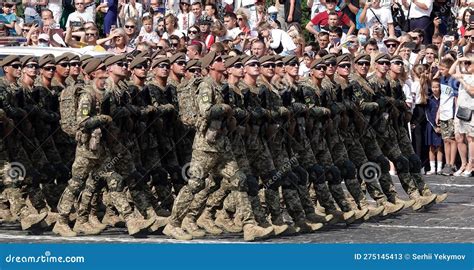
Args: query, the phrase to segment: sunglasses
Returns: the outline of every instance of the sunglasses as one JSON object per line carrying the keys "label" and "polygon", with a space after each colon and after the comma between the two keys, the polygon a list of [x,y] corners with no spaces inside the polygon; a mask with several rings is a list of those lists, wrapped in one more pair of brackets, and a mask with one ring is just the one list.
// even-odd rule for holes
{"label": "sunglasses", "polygon": [[174,63],[178,65],[181,66],[185,66],[186,65],[186,61],[178,61]]}
{"label": "sunglasses", "polygon": [[201,73],[201,68],[189,68],[187,71],[191,73]]}
{"label": "sunglasses", "polygon": [[96,33],[86,33],[85,36],[96,36]]}
{"label": "sunglasses", "polygon": [[80,67],[81,66],[80,62],[71,62],[70,65],[70,67]]}
{"label": "sunglasses", "polygon": [[37,64],[29,64],[25,65],[26,68],[30,68],[37,69],[39,68],[39,65]]}
{"label": "sunglasses", "polygon": [[131,29],[135,28],[135,25],[125,25],[125,28]]}
{"label": "sunglasses", "polygon": [[377,64],[381,65],[390,66],[390,62],[388,61],[379,61],[381,62],[377,62]]}
{"label": "sunglasses", "polygon": [[246,64],[246,66],[253,67],[260,67],[260,63],[256,62],[251,62],[253,63]]}
{"label": "sunglasses", "polygon": [[243,68],[244,67],[242,63],[237,63],[235,64],[231,67],[238,69]]}
{"label": "sunglasses", "polygon": [[162,46],[157,46],[158,51],[159,50],[163,50],[164,47]]}
{"label": "sunglasses", "polygon": [[60,66],[65,68],[70,67],[70,64],[68,63],[61,63],[59,64]]}
{"label": "sunglasses", "polygon": [[26,28],[21,30],[24,32],[27,32],[31,29],[27,28],[29,29]]}
{"label": "sunglasses", "polygon": [[470,61],[464,61],[464,65],[467,66],[473,65],[472,64],[472,62]]}
{"label": "sunglasses", "polygon": [[238,21],[243,21],[243,18],[237,18]]}
{"label": "sunglasses", "polygon": [[392,63],[392,64],[401,66],[402,64],[403,66],[403,62],[401,61],[395,61],[390,63]]}
{"label": "sunglasses", "polygon": [[139,64],[135,66],[134,69],[148,69],[148,65],[146,64]]}
{"label": "sunglasses", "polygon": [[397,44],[393,43],[388,44],[386,45],[388,49],[389,48],[397,48],[398,47]]}
{"label": "sunglasses", "polygon": [[56,71],[56,67],[54,66],[46,66],[42,68],[47,71],[52,72]]}
{"label": "sunglasses", "polygon": [[20,64],[13,64],[9,66],[13,67],[11,68],[18,69],[19,69],[23,66]]}
{"label": "sunglasses", "polygon": [[320,71],[326,71],[327,70],[327,66],[317,66],[313,69]]}
{"label": "sunglasses", "polygon": [[160,68],[165,69],[170,69],[170,65],[168,64],[160,64],[156,67]]}
{"label": "sunglasses", "polygon": [[356,64],[360,66],[368,66],[369,67],[370,66],[370,62],[364,62],[366,61],[362,62],[357,62]]}
{"label": "sunglasses", "polygon": [[75,5],[84,5],[84,3],[75,3]]}
{"label": "sunglasses", "polygon": [[102,65],[99,69],[98,67],[98,70],[105,71],[107,70],[107,66],[106,65]]}
{"label": "sunglasses", "polygon": [[273,63],[269,63],[267,64],[263,64],[262,67],[267,68],[274,68],[277,66]]}
{"label": "sunglasses", "polygon": [[214,62],[223,62],[223,61],[222,57],[219,57],[215,59]]}
{"label": "sunglasses", "polygon": [[189,31],[189,34],[197,34],[199,32],[197,31]]}
{"label": "sunglasses", "polygon": [[351,64],[343,64],[339,65],[340,68],[349,69],[351,66]]}
{"label": "sunglasses", "polygon": [[277,66],[275,67],[280,67],[280,68],[284,66],[283,62],[280,62],[275,64]]}
{"label": "sunglasses", "polygon": [[129,62],[118,62],[114,64],[123,68],[127,68],[129,64],[127,63]]}
{"label": "sunglasses", "polygon": [[175,42],[177,43],[172,42],[171,45],[173,47],[177,47],[179,43]]}
{"label": "sunglasses", "polygon": [[291,62],[285,65],[293,67],[295,67],[299,66],[299,63],[297,62]]}
{"label": "sunglasses", "polygon": [[325,64],[329,67],[335,67],[336,66],[336,62],[335,61],[331,61],[329,62],[325,62]]}

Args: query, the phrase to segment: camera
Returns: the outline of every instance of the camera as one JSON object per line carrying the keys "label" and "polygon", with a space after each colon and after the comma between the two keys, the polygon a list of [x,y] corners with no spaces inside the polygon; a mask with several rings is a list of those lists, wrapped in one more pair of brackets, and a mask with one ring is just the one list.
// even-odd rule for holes
{"label": "camera", "polygon": [[71,21],[70,24],[71,27],[82,27],[82,22],[80,21]]}

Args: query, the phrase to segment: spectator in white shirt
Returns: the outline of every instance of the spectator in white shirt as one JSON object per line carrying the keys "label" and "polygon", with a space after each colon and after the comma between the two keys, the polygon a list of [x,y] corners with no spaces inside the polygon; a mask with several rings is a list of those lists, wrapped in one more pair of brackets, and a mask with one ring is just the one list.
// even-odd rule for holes
{"label": "spectator in white shirt", "polygon": [[258,25],[259,36],[260,35],[263,37],[268,48],[270,48],[277,54],[283,56],[294,55],[295,53],[296,45],[288,34],[284,31],[280,29],[273,29],[267,22],[263,22]]}
{"label": "spectator in white shirt", "polygon": [[409,10],[410,29],[416,29],[418,28],[424,30],[424,44],[430,44],[433,33],[433,25],[431,22],[430,16],[433,9],[433,0],[411,0],[411,4],[409,0],[402,0],[402,5]]}
{"label": "spectator in white shirt", "polygon": [[82,24],[88,22],[94,22],[93,18],[90,14],[85,12],[85,4],[84,0],[76,0],[74,4],[75,5],[76,11],[70,14],[69,15],[66,24],[66,28],[72,27],[71,26],[71,22],[77,23],[81,23]]}
{"label": "spectator in white shirt", "polygon": [[374,0],[373,2],[367,1],[361,14],[359,18],[360,23],[365,23],[366,28],[373,29],[373,25],[379,24],[382,26],[386,37],[389,36],[395,36],[395,32],[393,22],[393,18],[390,9],[385,7],[380,7],[380,0]]}

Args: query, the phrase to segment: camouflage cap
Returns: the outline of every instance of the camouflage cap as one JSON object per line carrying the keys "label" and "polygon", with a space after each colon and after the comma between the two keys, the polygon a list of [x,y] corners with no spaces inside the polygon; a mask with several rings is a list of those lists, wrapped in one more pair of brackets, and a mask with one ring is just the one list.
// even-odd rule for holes
{"label": "camouflage cap", "polygon": [[171,64],[170,63],[168,58],[163,56],[164,57],[159,57],[154,59],[152,63],[152,68],[154,68],[160,64],[163,63]]}
{"label": "camouflage cap", "polygon": [[272,55],[266,55],[261,57],[260,56],[259,60],[261,64],[262,64],[266,62],[275,62],[275,57]]}
{"label": "camouflage cap", "polygon": [[312,69],[318,66],[326,66],[324,58],[319,58],[315,59],[312,63],[311,62],[310,69]]}
{"label": "camouflage cap", "polygon": [[224,64],[226,68],[228,68],[232,67],[235,63],[242,62],[240,56],[232,56],[234,57],[229,57],[226,59]]}
{"label": "camouflage cap", "polygon": [[246,65],[253,62],[259,62],[259,60],[254,56],[247,56],[243,58],[242,61],[243,64]]}
{"label": "camouflage cap", "polygon": [[97,58],[92,58],[94,59],[90,59],[83,69],[83,72],[87,74],[89,74],[97,70],[100,66],[104,65],[104,64],[101,60]]}
{"label": "camouflage cap", "polygon": [[69,58],[69,53],[64,53],[60,55],[56,57],[55,56],[55,60],[56,64],[58,64],[63,61],[67,61],[71,60]]}
{"label": "camouflage cap", "polygon": [[379,53],[375,58],[375,62],[381,61],[385,60],[383,61],[390,61],[391,58],[389,54],[385,53]]}
{"label": "camouflage cap", "polygon": [[279,55],[275,55],[274,58],[275,62],[282,62],[283,60],[283,56]]}
{"label": "camouflage cap", "polygon": [[294,55],[290,55],[292,56],[287,56],[282,59],[282,60],[284,64],[288,64],[292,62],[298,62],[298,60],[296,56]]}
{"label": "camouflage cap", "polygon": [[186,69],[188,69],[192,67],[197,67],[201,68],[201,64],[200,60],[196,59],[191,59],[193,60],[188,61],[186,65]]}
{"label": "camouflage cap", "polygon": [[370,62],[371,60],[371,56],[367,54],[359,54],[359,55],[355,57],[354,62],[355,63],[362,61],[363,62]]}
{"label": "camouflage cap", "polygon": [[401,56],[399,55],[396,55],[392,56],[392,57],[390,61],[393,62],[399,61],[403,62],[403,60]]}
{"label": "camouflage cap", "polygon": [[54,55],[50,54],[47,54],[43,55],[39,58],[38,63],[40,67],[43,67],[48,64],[53,65],[55,65],[56,64]]}
{"label": "camouflage cap", "polygon": [[38,60],[33,56],[28,55],[23,57],[20,60],[20,61],[22,65],[23,66],[24,66],[28,63],[32,62],[36,62],[37,64]]}
{"label": "camouflage cap", "polygon": [[177,53],[175,54],[171,57],[170,57],[169,61],[170,59],[170,64],[172,64],[176,62],[178,60],[186,60],[185,54],[183,53]]}
{"label": "camouflage cap", "polygon": [[93,58],[93,56],[89,55],[85,54],[87,55],[83,55],[80,57],[80,61],[83,62],[89,59]]}
{"label": "camouflage cap", "polygon": [[130,65],[130,69],[132,69],[141,64],[144,64],[148,62],[148,59],[147,59],[143,57],[136,57],[131,61]]}
{"label": "camouflage cap", "polygon": [[208,68],[213,62],[217,57],[219,55],[214,51],[212,51],[207,54],[201,59],[201,64],[202,68]]}
{"label": "camouflage cap", "polygon": [[349,62],[350,64],[351,60],[351,54],[346,53],[341,55],[336,58],[336,64],[338,65],[343,62]]}
{"label": "camouflage cap", "polygon": [[20,62],[20,60],[19,56],[15,55],[9,55],[5,57],[1,63],[0,61],[0,66],[7,66],[15,62]]}
{"label": "camouflage cap", "polygon": [[326,55],[322,58],[324,62],[335,62],[336,60],[336,56],[333,54],[328,54]]}
{"label": "camouflage cap", "polygon": [[106,66],[110,66],[121,61],[123,61],[127,59],[125,54],[119,54],[121,55],[116,55],[108,58],[105,60],[105,64]]}
{"label": "camouflage cap", "polygon": [[81,61],[79,55],[69,52],[65,54],[67,54],[68,55],[69,61]]}
{"label": "camouflage cap", "polygon": [[150,58],[150,56],[149,51],[142,51],[140,52],[135,56],[138,57]]}

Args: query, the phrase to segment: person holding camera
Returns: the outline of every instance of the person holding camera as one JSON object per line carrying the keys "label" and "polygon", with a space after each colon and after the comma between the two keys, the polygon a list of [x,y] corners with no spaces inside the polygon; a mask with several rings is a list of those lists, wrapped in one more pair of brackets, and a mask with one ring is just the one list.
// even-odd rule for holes
{"label": "person holding camera", "polygon": [[70,14],[69,15],[66,24],[66,28],[81,28],[85,22],[90,22],[88,21],[94,22],[94,20],[90,13],[85,12],[85,4],[84,0],[76,0],[74,4],[75,6],[76,11]]}

